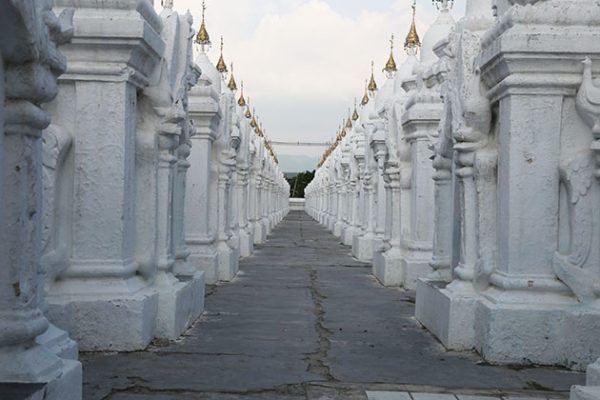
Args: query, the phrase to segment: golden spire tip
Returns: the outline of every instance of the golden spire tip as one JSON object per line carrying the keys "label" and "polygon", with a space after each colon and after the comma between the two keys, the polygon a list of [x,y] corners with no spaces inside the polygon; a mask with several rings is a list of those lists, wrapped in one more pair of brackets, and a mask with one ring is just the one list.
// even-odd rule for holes
{"label": "golden spire tip", "polygon": [[410,28],[406,38],[404,48],[408,55],[415,56],[418,52],[421,45],[420,39],[416,27],[416,0],[414,0],[412,7],[412,20]]}
{"label": "golden spire tip", "polygon": [[220,74],[225,74],[228,72],[226,63],[225,63],[223,55],[223,51],[224,43],[223,38],[221,35],[220,55],[216,68]]}
{"label": "golden spire tip", "polygon": [[202,20],[201,25],[195,40],[196,43],[203,46],[210,46],[211,44],[210,37],[207,31],[205,21],[205,17],[206,5],[204,0],[202,3]]}

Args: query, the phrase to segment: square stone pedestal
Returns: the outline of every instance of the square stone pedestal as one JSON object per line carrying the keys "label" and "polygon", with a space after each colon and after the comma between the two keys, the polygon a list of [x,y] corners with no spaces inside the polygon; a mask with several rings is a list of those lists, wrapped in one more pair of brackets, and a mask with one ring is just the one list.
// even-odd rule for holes
{"label": "square stone pedestal", "polygon": [[572,386],[570,394],[570,400],[600,400],[600,360],[597,360],[596,362],[588,366],[587,370],[586,381],[586,386]]}
{"label": "square stone pedestal", "polygon": [[457,281],[449,285],[445,282],[422,279],[417,280],[415,318],[438,338],[447,349],[456,350],[468,350],[474,348],[474,319],[477,302],[477,296],[473,288],[468,287],[469,283]]}
{"label": "square stone pedestal", "polygon": [[142,278],[133,278],[126,281],[117,281],[113,279],[97,280],[88,283],[84,281],[69,279],[64,285],[60,280],[55,284],[48,299],[48,315],[50,320],[60,328],[66,330],[79,345],[80,350],[87,351],[132,351],[145,349],[154,337],[158,307],[158,294],[151,287],[137,290],[131,290],[140,286],[137,280]]}
{"label": "square stone pedestal", "polygon": [[353,242],[354,230],[354,228],[350,226],[347,226],[342,229],[342,233],[341,238],[343,244],[347,246],[352,246]]}
{"label": "square stone pedestal", "polygon": [[342,235],[343,226],[342,222],[337,222],[334,224],[333,231],[333,235],[336,237],[341,237]]}
{"label": "square stone pedestal", "polygon": [[385,252],[375,252],[373,260],[373,274],[385,287],[398,287],[403,285],[404,281],[404,272],[402,266],[402,258],[399,249],[391,249]]}
{"label": "square stone pedestal", "polygon": [[41,377],[35,382],[4,382],[0,383],[0,398],[3,400],[82,400],[82,368],[80,362],[73,360],[62,360],[59,364],[60,371],[53,370],[50,377]]}
{"label": "square stone pedestal", "polygon": [[533,364],[562,366],[577,370],[583,370],[590,364],[600,357],[600,336],[596,333],[600,332],[600,308],[596,302],[584,305],[578,303],[574,297],[556,293],[536,291],[504,291],[493,287],[482,293],[477,305],[475,315],[475,338],[476,348],[485,359],[491,362],[502,364]]}
{"label": "square stone pedestal", "polygon": [[199,272],[194,276],[175,279],[174,282],[167,282],[164,284],[157,282],[157,291],[159,298],[158,312],[156,326],[156,337],[172,340],[177,339],[185,330],[191,326],[194,322],[202,313],[204,309],[204,297],[205,289],[204,272]]}
{"label": "square stone pedestal", "polygon": [[78,346],[76,342],[70,338],[67,332],[58,328],[53,324],[51,323],[47,331],[35,338],[37,343],[43,346],[59,357],[65,359],[78,360]]}
{"label": "square stone pedestal", "polygon": [[430,261],[432,256],[431,251],[410,250],[408,252],[403,254],[401,268],[404,274],[403,279],[403,287],[408,290],[416,290],[417,284],[417,280],[420,278],[425,278],[434,271],[433,270],[430,265]]}
{"label": "square stone pedestal", "polygon": [[572,386],[570,393],[570,400],[600,400],[600,386]]}
{"label": "square stone pedestal", "polygon": [[213,248],[212,249],[204,251],[200,253],[193,252],[188,258],[188,262],[195,267],[197,271],[204,273],[204,279],[206,284],[214,284],[218,282],[218,268],[219,264],[217,251]]}
{"label": "square stone pedestal", "polygon": [[352,251],[352,255],[360,261],[365,262],[371,262],[373,258],[374,248],[374,236],[370,234],[360,236],[355,236],[353,239]]}
{"label": "square stone pedestal", "polygon": [[228,282],[232,280],[236,275],[238,271],[239,267],[239,257],[236,251],[230,247],[225,242],[221,242],[218,247],[218,279],[221,281]]}
{"label": "square stone pedestal", "polygon": [[72,360],[63,360],[62,365],[61,373],[58,378],[47,383],[45,397],[42,397],[43,400],[82,400],[82,366],[78,361]]}
{"label": "square stone pedestal", "polygon": [[253,251],[253,239],[250,234],[246,231],[244,230],[240,230],[240,238],[239,236],[240,244],[240,256],[243,257],[247,257],[251,255]]}

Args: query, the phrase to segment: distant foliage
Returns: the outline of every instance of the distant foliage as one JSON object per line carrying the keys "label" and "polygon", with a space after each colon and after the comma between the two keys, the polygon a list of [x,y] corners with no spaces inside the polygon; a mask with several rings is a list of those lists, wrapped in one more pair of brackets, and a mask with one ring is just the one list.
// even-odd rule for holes
{"label": "distant foliage", "polygon": [[305,189],[308,184],[314,179],[315,171],[312,171],[308,171],[302,172],[295,176],[296,177],[286,178],[290,186],[290,198],[305,198]]}

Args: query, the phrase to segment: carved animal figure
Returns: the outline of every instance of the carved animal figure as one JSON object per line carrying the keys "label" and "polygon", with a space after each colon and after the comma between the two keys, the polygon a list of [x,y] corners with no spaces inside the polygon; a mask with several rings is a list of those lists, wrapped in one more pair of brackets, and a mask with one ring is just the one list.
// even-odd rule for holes
{"label": "carved animal figure", "polygon": [[583,62],[584,67],[583,80],[577,95],[576,100],[577,109],[580,116],[588,125],[592,127],[592,131],[594,138],[600,138],[600,86],[598,86],[594,83],[592,75],[592,68],[593,64],[591,59],[588,56]]}

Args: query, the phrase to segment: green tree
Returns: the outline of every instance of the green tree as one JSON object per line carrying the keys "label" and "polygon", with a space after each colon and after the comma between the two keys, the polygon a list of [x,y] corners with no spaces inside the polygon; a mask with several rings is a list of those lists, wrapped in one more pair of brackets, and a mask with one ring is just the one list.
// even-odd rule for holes
{"label": "green tree", "polygon": [[315,171],[308,171],[302,172],[291,178],[286,178],[290,186],[290,198],[305,198],[305,189],[308,184],[314,179]]}

